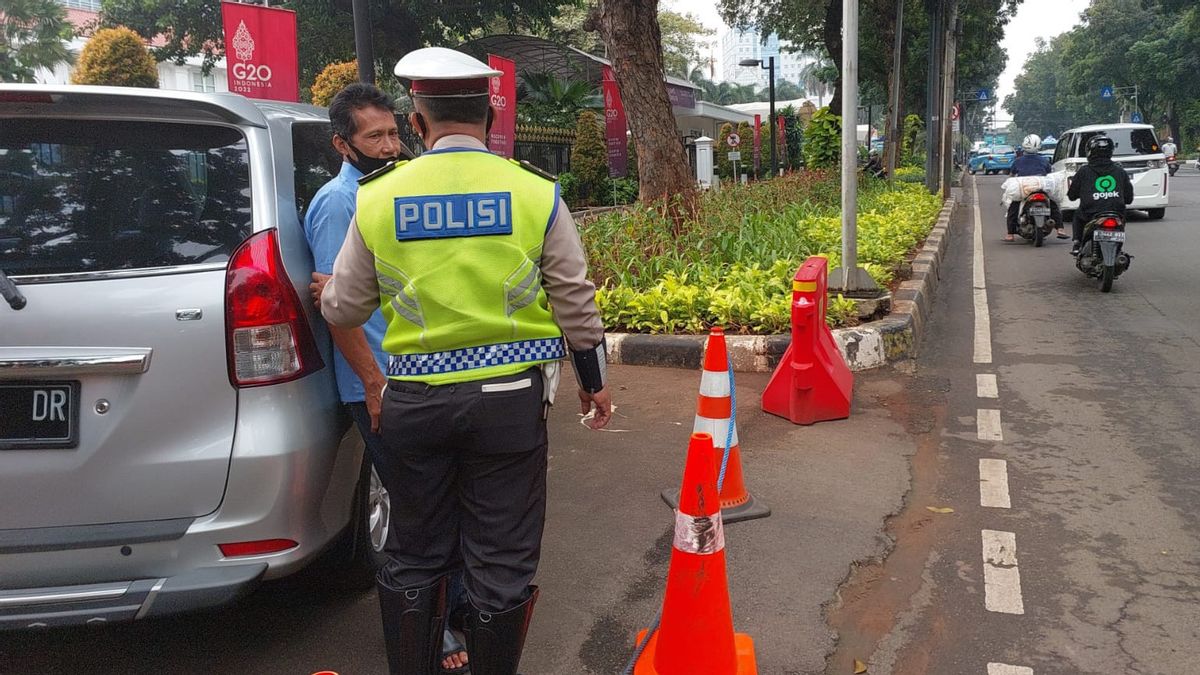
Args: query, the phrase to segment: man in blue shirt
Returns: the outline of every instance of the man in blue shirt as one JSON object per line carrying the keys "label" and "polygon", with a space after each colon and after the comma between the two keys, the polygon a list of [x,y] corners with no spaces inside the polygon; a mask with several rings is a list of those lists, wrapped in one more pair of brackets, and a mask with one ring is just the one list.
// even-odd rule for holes
{"label": "man in blue shirt", "polygon": [[[413,156],[400,140],[392,99],[377,87],[364,83],[356,83],[346,87],[334,97],[329,110],[334,148],[344,157],[340,172],[317,192],[309,207],[304,223],[305,235],[314,259],[314,280],[318,283],[328,279],[355,212],[358,179],[399,158]],[[341,400],[347,407],[364,441],[368,456],[373,463],[386,465],[389,459],[378,431],[383,388],[388,384],[385,376],[386,356],[380,345],[388,326],[381,313],[377,310],[369,321],[360,328],[347,329],[328,324],[334,343],[334,370]],[[443,647],[443,673],[465,672],[467,659],[460,642],[447,629]]]}

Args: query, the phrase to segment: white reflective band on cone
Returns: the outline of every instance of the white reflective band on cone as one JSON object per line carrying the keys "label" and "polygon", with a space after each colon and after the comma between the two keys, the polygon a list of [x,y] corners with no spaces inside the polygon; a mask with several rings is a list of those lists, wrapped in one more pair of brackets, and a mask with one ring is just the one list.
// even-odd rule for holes
{"label": "white reflective band on cone", "polygon": [[[695,419],[693,433],[706,433],[710,434],[715,448],[724,450],[729,427],[731,421],[729,418],[717,419],[708,418],[697,415]],[[736,447],[739,446],[738,433],[735,425],[733,431],[731,444]]]}
{"label": "white reflective band on cone", "polygon": [[724,539],[722,519],[719,511],[711,516],[692,516],[675,510],[676,518],[674,540],[674,548],[682,552],[700,555],[710,555],[724,550],[725,543]]}
{"label": "white reflective band on cone", "polygon": [[727,372],[717,372],[705,370],[702,373],[702,377],[700,385],[699,394],[703,396],[718,398],[719,397],[730,397],[729,376]]}

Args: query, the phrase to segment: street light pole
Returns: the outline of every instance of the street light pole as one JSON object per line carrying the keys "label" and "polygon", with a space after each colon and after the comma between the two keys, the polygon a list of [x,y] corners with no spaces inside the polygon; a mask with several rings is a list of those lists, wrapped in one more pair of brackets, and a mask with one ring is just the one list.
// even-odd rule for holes
{"label": "street light pole", "polygon": [[360,81],[375,84],[373,48],[369,0],[352,0],[353,24],[354,30],[358,77]]}
{"label": "street light pole", "polygon": [[771,129],[771,169],[773,178],[778,176],[777,141],[778,131],[775,108],[775,97],[774,56],[768,56],[768,62],[769,84],[769,126]]}

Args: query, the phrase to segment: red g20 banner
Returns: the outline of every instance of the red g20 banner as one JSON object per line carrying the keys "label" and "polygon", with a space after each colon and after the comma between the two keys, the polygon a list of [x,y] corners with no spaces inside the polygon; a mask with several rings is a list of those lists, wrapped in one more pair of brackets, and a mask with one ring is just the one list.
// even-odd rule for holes
{"label": "red g20 banner", "polygon": [[606,136],[609,172],[611,178],[627,176],[628,153],[627,155],[626,117],[618,86],[610,66],[604,66],[602,84],[604,101]]}
{"label": "red g20 banner", "polygon": [[754,114],[753,137],[753,161],[755,176],[759,176],[761,157],[761,114]]}
{"label": "red g20 banner", "polygon": [[494,153],[510,159],[514,155],[516,117],[516,83],[515,62],[506,58],[489,54],[488,59],[489,66],[503,74],[490,79],[490,104],[494,112],[494,116],[488,139],[488,147]]}
{"label": "red g20 banner", "polygon": [[228,85],[229,90],[249,97],[294,102],[299,100],[297,28],[296,15],[294,11],[230,2],[221,2]]}

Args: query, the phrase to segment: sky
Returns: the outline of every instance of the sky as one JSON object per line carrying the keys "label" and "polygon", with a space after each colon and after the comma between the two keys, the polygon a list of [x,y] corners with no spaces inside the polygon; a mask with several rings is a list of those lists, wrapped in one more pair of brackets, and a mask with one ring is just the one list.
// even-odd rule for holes
{"label": "sky", "polygon": [[[1006,69],[1001,75],[996,95],[997,101],[1002,102],[1004,97],[1013,91],[1013,82],[1022,69],[1026,58],[1034,50],[1036,37],[1048,39],[1068,30],[1078,23],[1080,13],[1090,4],[1090,0],[1025,0],[1020,6],[1017,14],[1006,28],[1005,38],[1002,45],[1008,54]],[[662,6],[677,12],[688,13],[698,16],[703,24],[717,31],[716,40],[728,30],[720,18],[715,2],[700,0],[663,0]],[[722,74],[719,46],[714,52],[718,77]],[[998,107],[997,117],[1006,119],[1008,114]]]}

